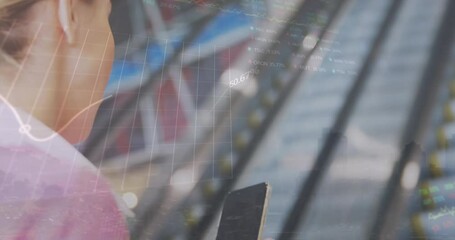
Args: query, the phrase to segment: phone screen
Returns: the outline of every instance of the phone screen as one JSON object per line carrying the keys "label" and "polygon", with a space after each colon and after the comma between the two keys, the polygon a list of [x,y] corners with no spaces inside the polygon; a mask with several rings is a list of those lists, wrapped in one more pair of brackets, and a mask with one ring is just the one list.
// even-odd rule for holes
{"label": "phone screen", "polygon": [[228,194],[224,204],[217,236],[216,240],[230,240],[234,239],[239,240],[256,240],[261,239],[262,227],[264,224],[270,188],[267,183],[263,183],[234,191]]}

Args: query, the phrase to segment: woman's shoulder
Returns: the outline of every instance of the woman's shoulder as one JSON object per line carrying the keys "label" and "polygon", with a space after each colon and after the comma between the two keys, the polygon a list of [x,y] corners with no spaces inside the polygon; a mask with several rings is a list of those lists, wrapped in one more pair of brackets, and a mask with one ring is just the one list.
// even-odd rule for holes
{"label": "woman's shoulder", "polygon": [[92,192],[94,184],[97,178],[97,174],[92,168],[84,167],[78,161],[83,161],[77,155],[63,159],[51,154],[51,149],[45,151],[32,145],[22,145],[20,146],[0,146],[0,189],[1,193],[0,200],[7,201],[10,199],[20,200],[37,199],[51,197],[55,197],[55,195],[69,195],[84,192]]}
{"label": "woman's shoulder", "polygon": [[93,169],[77,163],[80,156],[69,156],[65,159],[58,158],[49,152],[31,145],[10,147],[0,146],[0,226],[0,233],[6,231],[15,236],[26,233],[28,234],[45,229],[50,233],[49,239],[63,239],[66,231],[70,231],[72,237],[77,236],[83,238],[97,236],[97,239],[115,239],[110,237],[124,236],[117,239],[126,239],[127,233],[124,220],[110,189],[108,185]]}

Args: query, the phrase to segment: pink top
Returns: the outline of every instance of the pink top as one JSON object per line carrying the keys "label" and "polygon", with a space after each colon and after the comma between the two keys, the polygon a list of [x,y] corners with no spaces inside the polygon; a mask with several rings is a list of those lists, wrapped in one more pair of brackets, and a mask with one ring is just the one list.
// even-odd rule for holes
{"label": "pink top", "polygon": [[[36,141],[20,131],[21,125],[9,107],[0,102],[0,239],[12,239],[16,240],[35,239],[97,239],[106,239],[113,240],[128,239],[128,233],[124,219],[108,183],[101,177],[95,167],[70,144],[58,135],[49,140],[43,141]],[[19,111],[19,115],[24,122],[30,119],[28,123],[32,128],[48,131],[50,136],[53,132],[38,121]]]}

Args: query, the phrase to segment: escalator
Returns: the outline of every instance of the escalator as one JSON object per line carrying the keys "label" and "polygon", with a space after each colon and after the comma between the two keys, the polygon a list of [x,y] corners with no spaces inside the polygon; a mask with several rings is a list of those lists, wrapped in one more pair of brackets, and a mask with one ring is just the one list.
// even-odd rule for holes
{"label": "escalator", "polygon": [[[230,191],[267,181],[273,189],[262,237],[269,239],[433,239],[451,236],[455,228],[453,197],[455,164],[452,163],[455,110],[453,85],[454,67],[453,31],[455,4],[447,0],[436,0],[429,4],[423,0],[297,0],[284,3],[277,0],[199,1],[154,1],[129,1],[130,26],[122,25],[115,16],[110,16],[118,25],[117,58],[106,95],[115,96],[104,103],[97,118],[92,135],[80,148],[110,181],[134,213],[129,219],[132,239],[215,239],[224,198]],[[114,6],[124,6],[126,2],[114,1]]]}

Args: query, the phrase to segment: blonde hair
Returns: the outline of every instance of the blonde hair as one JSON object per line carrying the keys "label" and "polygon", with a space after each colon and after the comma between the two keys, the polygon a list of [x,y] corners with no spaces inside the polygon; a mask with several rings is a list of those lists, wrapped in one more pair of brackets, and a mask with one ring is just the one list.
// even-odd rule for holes
{"label": "blonde hair", "polygon": [[18,64],[19,55],[21,51],[27,42],[24,38],[20,38],[14,37],[11,33],[12,28],[22,19],[23,15],[30,6],[39,1],[40,0],[0,0],[0,59],[17,66]]}

